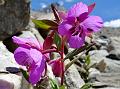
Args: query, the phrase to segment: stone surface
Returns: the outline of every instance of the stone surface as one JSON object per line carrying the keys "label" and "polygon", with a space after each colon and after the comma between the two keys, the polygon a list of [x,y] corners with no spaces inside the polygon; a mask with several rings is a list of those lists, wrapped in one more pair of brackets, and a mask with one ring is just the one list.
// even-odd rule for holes
{"label": "stone surface", "polygon": [[39,32],[35,27],[34,23],[30,20],[29,24],[26,29],[32,33],[39,41],[40,42],[44,42],[44,40],[42,36],[41,36]]}
{"label": "stone surface", "polygon": [[120,76],[119,78],[120,74],[120,73],[101,73],[100,76],[98,76],[96,77],[97,81],[101,82],[102,83],[103,83],[109,87],[113,87],[118,88],[120,89]]}
{"label": "stone surface", "polygon": [[[32,89],[30,85],[29,85],[27,81],[25,81],[25,80],[20,73],[20,71],[18,71],[19,66],[15,61],[14,57],[12,53],[8,51],[4,44],[0,41],[0,89]],[[14,69],[15,69],[15,70],[11,70]],[[11,74],[14,73],[16,74]],[[17,72],[16,70],[17,69]]]}
{"label": "stone surface", "polygon": [[39,20],[43,19],[54,20],[55,18],[54,19],[54,14],[52,13],[48,13],[40,12],[42,13],[39,12],[31,11],[31,18],[33,18]]}
{"label": "stone surface", "polygon": [[[8,74],[0,74],[0,89],[14,89],[15,86],[16,89],[20,89],[20,81],[16,81],[17,79],[20,80],[20,77],[19,77],[15,75],[14,75],[10,74],[12,75]],[[16,83],[17,86],[14,85],[15,81]],[[14,78],[14,79],[13,80],[13,78]]]}
{"label": "stone surface", "polygon": [[25,30],[25,27],[28,25],[30,16],[30,1],[28,0],[1,0],[5,3],[1,3],[0,6],[0,40],[2,40],[20,31]]}
{"label": "stone surface", "polygon": [[112,45],[114,49],[110,51],[109,55],[106,57],[116,60],[120,60],[120,36],[118,37],[111,37],[111,41],[112,41],[110,45]]}
{"label": "stone surface", "polygon": [[91,82],[96,80],[96,77],[100,75],[101,74],[100,71],[94,68],[90,68],[89,73],[89,78]]}
{"label": "stone surface", "polygon": [[22,76],[19,72],[19,74],[6,74],[2,73],[1,75],[0,73],[0,89],[33,89],[31,85],[29,84],[28,83]]}
{"label": "stone surface", "polygon": [[112,73],[116,72],[118,73],[119,72],[120,72],[119,68],[120,70],[120,61],[115,60],[111,60],[111,59],[105,57],[109,54],[106,50],[93,50],[95,51],[91,51],[88,53],[92,56],[90,56],[91,60],[91,64],[98,63],[102,60],[104,60],[105,64],[106,62],[106,67],[104,72],[114,72]]}
{"label": "stone surface", "polygon": [[[68,87],[68,89],[80,89],[84,84],[84,82],[79,73],[74,65],[74,64],[70,67],[69,68],[65,73],[65,80],[66,84]],[[66,64],[70,62],[69,60],[66,60],[65,63]]]}
{"label": "stone surface", "polygon": [[6,71],[6,67],[17,67],[18,68],[19,67],[17,63],[15,61],[14,57],[12,53],[8,51],[4,44],[0,41],[0,71],[6,72],[4,71]]}

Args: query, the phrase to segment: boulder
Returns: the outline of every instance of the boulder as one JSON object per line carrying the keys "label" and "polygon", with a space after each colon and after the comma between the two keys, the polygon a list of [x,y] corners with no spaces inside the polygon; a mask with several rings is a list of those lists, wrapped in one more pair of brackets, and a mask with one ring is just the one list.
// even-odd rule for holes
{"label": "boulder", "polygon": [[1,1],[0,4],[0,40],[2,40],[20,31],[25,30],[25,29],[29,22],[30,16],[30,1],[28,0],[0,0]]}

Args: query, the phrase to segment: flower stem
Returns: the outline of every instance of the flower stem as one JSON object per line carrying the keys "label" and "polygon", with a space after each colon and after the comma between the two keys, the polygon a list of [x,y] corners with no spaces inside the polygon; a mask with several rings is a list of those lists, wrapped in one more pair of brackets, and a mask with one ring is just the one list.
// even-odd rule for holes
{"label": "flower stem", "polygon": [[44,54],[52,52],[59,52],[55,49],[48,49],[44,51],[41,52]]}
{"label": "flower stem", "polygon": [[62,41],[61,50],[61,60],[62,64],[61,62],[62,69],[61,80],[61,85],[63,85],[64,79],[64,62],[62,61],[64,58],[64,46],[65,42],[64,44],[65,40],[64,42],[64,37],[62,37]]}

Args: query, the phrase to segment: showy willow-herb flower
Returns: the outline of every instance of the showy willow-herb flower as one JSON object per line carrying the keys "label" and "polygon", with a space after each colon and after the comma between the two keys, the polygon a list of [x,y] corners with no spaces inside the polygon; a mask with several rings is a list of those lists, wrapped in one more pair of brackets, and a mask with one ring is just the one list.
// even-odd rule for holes
{"label": "showy willow-herb flower", "polygon": [[81,2],[76,4],[66,13],[59,13],[61,18],[62,18],[62,21],[59,26],[58,29],[59,34],[66,37],[70,47],[75,48],[79,48],[83,45],[85,41],[85,37],[89,35],[87,34],[91,34],[93,32],[98,32],[103,25],[103,23],[102,19],[98,16],[89,16],[89,15],[93,9],[95,5],[96,4],[93,4],[89,6],[86,6],[88,5],[81,3],[83,2]]}
{"label": "showy willow-herb flower", "polygon": [[46,57],[42,54],[41,49],[42,51],[42,48],[38,41],[36,39],[28,38],[21,38],[14,36],[13,39],[14,43],[18,44],[20,47],[17,48],[14,53],[14,57],[16,61],[19,65],[26,66],[27,70],[29,73],[29,82],[34,85],[35,84],[39,81],[40,81],[42,75],[45,69],[46,59]]}

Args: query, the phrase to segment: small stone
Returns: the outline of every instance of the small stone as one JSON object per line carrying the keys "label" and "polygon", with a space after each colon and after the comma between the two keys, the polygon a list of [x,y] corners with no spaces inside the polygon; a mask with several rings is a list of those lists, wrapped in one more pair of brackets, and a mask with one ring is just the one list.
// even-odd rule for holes
{"label": "small stone", "polygon": [[[70,67],[69,67],[65,73],[65,82],[67,85],[68,89],[79,89],[85,84],[79,73],[76,68],[74,64]],[[70,60],[66,60],[65,63],[66,64],[70,62]]]}
{"label": "small stone", "polygon": [[13,67],[6,67],[6,71],[10,72],[11,73],[15,74],[20,72],[19,68]]}

